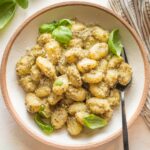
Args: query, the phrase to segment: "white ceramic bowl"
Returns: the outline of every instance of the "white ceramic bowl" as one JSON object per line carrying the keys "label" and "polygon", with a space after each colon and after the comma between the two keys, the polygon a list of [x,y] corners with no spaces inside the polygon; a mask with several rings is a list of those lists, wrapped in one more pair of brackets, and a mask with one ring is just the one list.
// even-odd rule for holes
{"label": "white ceramic bowl", "polygon": [[20,26],[12,37],[8,44],[3,57],[1,69],[1,83],[3,96],[7,106],[10,112],[19,125],[27,132],[32,136],[42,142],[46,144],[62,148],[73,149],[79,149],[95,147],[103,144],[113,139],[118,136],[121,132],[121,113],[120,109],[115,110],[113,117],[109,125],[102,129],[95,132],[83,134],[76,138],[72,138],[64,129],[60,130],[49,136],[43,134],[39,128],[35,124],[33,120],[27,112],[24,103],[24,92],[18,84],[15,71],[15,66],[17,61],[21,56],[25,54],[25,49],[34,45],[35,43],[38,32],[38,27],[43,23],[63,18],[77,18],[81,21],[87,24],[98,24],[107,30],[111,30],[115,28],[119,28],[122,40],[123,43],[126,49],[129,62],[133,69],[133,79],[131,87],[126,91],[126,110],[128,125],[131,125],[136,118],[139,114],[145,101],[148,88],[148,65],[145,51],[137,35],[133,29],[129,25],[116,15],[107,9],[95,4],[82,2],[65,2],[50,6],[39,11],[30,17]]}

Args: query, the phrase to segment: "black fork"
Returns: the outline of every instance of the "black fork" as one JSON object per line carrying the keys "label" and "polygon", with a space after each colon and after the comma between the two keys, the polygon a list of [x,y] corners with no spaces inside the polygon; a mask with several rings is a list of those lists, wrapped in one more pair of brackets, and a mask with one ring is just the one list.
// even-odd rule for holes
{"label": "black fork", "polygon": [[[128,135],[128,131],[126,118],[125,105],[125,89],[130,85],[131,81],[125,86],[124,86],[118,83],[116,87],[118,89],[122,92],[120,93],[121,99],[121,104],[122,118],[122,127],[123,141],[124,150],[129,150]],[[126,53],[124,48],[123,47],[122,57],[123,57],[125,62],[128,63],[128,61]]]}

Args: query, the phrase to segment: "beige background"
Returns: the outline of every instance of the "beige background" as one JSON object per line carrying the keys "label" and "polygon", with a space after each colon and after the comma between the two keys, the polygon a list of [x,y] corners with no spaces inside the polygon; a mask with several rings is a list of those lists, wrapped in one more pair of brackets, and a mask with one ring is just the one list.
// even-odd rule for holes
{"label": "beige background", "polygon": [[[47,146],[40,143],[32,138],[23,131],[16,123],[11,116],[7,110],[0,92],[0,150],[58,150],[58,149]],[[30,5],[28,9],[27,10],[23,10],[20,8],[17,9],[17,12],[14,18],[8,26],[2,31],[0,31],[0,60],[1,60],[4,50],[8,41],[15,30],[25,19],[26,18],[31,15],[38,10],[50,4],[63,1],[64,0],[30,0]],[[145,124],[142,118],[138,116],[138,118],[129,130],[129,132],[130,150],[149,150],[150,148],[150,131]],[[122,150],[122,141],[121,137],[120,137],[115,140],[101,147],[92,150]],[[96,3],[98,3],[104,6],[109,7],[108,2],[108,0],[90,0]],[[89,0],[83,0],[86,1],[91,1]]]}

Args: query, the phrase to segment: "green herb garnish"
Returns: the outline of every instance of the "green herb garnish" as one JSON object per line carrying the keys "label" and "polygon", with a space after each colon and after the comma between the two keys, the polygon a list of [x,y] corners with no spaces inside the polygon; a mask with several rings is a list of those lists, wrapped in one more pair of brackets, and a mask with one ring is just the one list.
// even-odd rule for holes
{"label": "green herb garnish", "polygon": [[59,86],[63,85],[63,82],[60,80],[56,80],[54,83],[55,86]]}
{"label": "green herb garnish", "polygon": [[72,24],[72,21],[68,19],[62,19],[56,22],[53,22],[48,24],[44,24],[40,26],[39,31],[41,33],[51,33],[54,39],[55,39],[59,42],[64,45],[68,44],[69,42],[72,38],[72,33],[70,28]]}
{"label": "green herb garnish", "polygon": [[4,28],[9,22],[13,17],[15,14],[17,5],[18,5],[23,8],[24,8],[24,9],[28,7],[28,0],[0,0],[0,30]]}
{"label": "green herb garnish", "polygon": [[119,30],[118,29],[114,29],[110,34],[108,42],[108,45],[111,52],[115,55],[120,56],[123,49],[123,46],[120,40],[119,35]]}
{"label": "green herb garnish", "polygon": [[57,27],[52,33],[52,36],[59,42],[63,44],[68,44],[69,42],[72,38],[72,34],[71,30],[67,27],[63,26],[61,26]]}
{"label": "green herb garnish", "polygon": [[69,19],[61,19],[58,23],[59,26],[63,25],[64,26],[68,26],[72,25],[72,21]]}
{"label": "green herb garnish", "polygon": [[101,128],[107,125],[107,121],[104,119],[100,117],[93,114],[90,114],[90,115],[84,118],[83,117],[83,122],[85,126],[91,129],[94,129]]}
{"label": "green herb garnish", "polygon": [[4,0],[0,2],[0,29],[3,29],[10,20],[11,20],[15,13],[16,7],[16,3],[14,1],[8,0]]}
{"label": "green herb garnish", "polygon": [[39,32],[42,33],[50,33],[56,28],[56,24],[57,23],[53,22],[49,24],[42,24],[39,29]]}
{"label": "green herb garnish", "polygon": [[41,118],[39,114],[36,114],[34,118],[35,122],[39,127],[45,134],[49,134],[53,132],[54,129],[53,129],[52,125],[44,122]]}
{"label": "green herb garnish", "polygon": [[26,9],[28,6],[28,0],[16,0],[17,4],[24,9]]}

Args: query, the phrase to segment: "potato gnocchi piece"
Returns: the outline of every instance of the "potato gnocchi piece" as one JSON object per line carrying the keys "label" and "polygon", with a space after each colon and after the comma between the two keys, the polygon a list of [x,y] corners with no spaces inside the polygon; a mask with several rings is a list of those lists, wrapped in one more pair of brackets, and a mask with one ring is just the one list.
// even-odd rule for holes
{"label": "potato gnocchi piece", "polygon": [[19,61],[17,62],[16,67],[16,71],[18,76],[22,76],[30,74],[30,70],[32,65],[34,64],[35,60],[35,58],[34,57],[29,55],[24,55],[26,56],[21,57]]}
{"label": "potato gnocchi piece", "polygon": [[40,46],[44,46],[44,45],[52,40],[52,37],[50,33],[44,33],[42,34],[38,37],[37,42]]}
{"label": "potato gnocchi piece", "polygon": [[105,77],[105,81],[110,87],[114,87],[116,84],[118,80],[118,71],[115,69],[110,69],[112,70],[107,70],[107,72]]}
{"label": "potato gnocchi piece", "polygon": [[87,27],[83,24],[78,22],[74,22],[72,25],[71,30],[73,33],[76,32],[78,32],[86,28]]}
{"label": "potato gnocchi piece", "polygon": [[67,122],[67,129],[70,135],[75,136],[79,135],[81,133],[82,129],[83,129],[81,124],[77,122],[76,118],[74,117],[68,117]]}
{"label": "potato gnocchi piece", "polygon": [[69,80],[73,86],[77,87],[81,87],[82,83],[81,77],[79,72],[76,66],[74,65],[72,65],[67,68],[67,72],[66,72],[68,76]]}
{"label": "potato gnocchi piece", "polygon": [[92,46],[89,50],[89,58],[96,60],[99,60],[107,56],[108,52],[108,44],[106,43],[96,43],[96,44]]}
{"label": "potato gnocchi piece", "polygon": [[46,54],[44,50],[41,46],[37,44],[37,46],[36,44],[33,48],[32,46],[32,49],[27,52],[27,54],[35,57],[35,58],[39,56],[45,57]]}
{"label": "potato gnocchi piece", "polygon": [[26,76],[24,76],[19,79],[19,82],[23,89],[27,92],[34,92],[37,87],[37,85],[32,79],[30,75]]}
{"label": "potato gnocchi piece", "polygon": [[78,112],[83,111],[87,111],[87,105],[86,107],[85,103],[81,102],[76,102],[71,105],[70,106],[68,109],[68,111],[70,115],[74,115]]}
{"label": "potato gnocchi piece", "polygon": [[89,40],[90,37],[91,39],[92,35],[92,28],[90,27],[88,27],[83,30],[77,33],[79,34],[77,36],[83,40],[85,42]]}
{"label": "potato gnocchi piece", "polygon": [[86,91],[85,89],[80,87],[81,88],[76,88],[72,86],[69,86],[68,90],[66,92],[66,97],[69,99],[73,99],[75,101],[84,101],[86,97],[87,92]]}
{"label": "potato gnocchi piece", "polygon": [[107,120],[108,121],[110,121],[113,115],[113,110],[111,108],[110,110],[101,115],[101,117]]}
{"label": "potato gnocchi piece", "polygon": [[77,112],[75,115],[75,117],[80,124],[83,125],[84,125],[83,118],[84,120],[84,118],[89,116],[89,113],[84,111],[79,111],[81,112]]}
{"label": "potato gnocchi piece", "polygon": [[86,103],[91,112],[98,115],[101,115],[110,111],[111,111],[111,108],[109,102],[108,103],[107,99],[102,99],[94,97],[89,99],[86,101]]}
{"label": "potato gnocchi piece", "polygon": [[45,75],[46,76],[50,78],[51,79],[57,78],[56,77],[56,73],[55,68],[51,62],[47,59],[40,56],[36,59],[36,64]]}
{"label": "potato gnocchi piece", "polygon": [[80,48],[84,47],[83,46],[83,42],[82,39],[78,38],[73,38],[75,39],[71,39],[68,46],[71,48],[75,47]]}
{"label": "potato gnocchi piece", "polygon": [[111,89],[110,95],[107,99],[111,107],[114,107],[119,105],[120,101],[120,94],[119,90],[115,89],[113,89],[112,91]]}
{"label": "potato gnocchi piece", "polygon": [[127,85],[131,80],[132,76],[132,69],[129,64],[128,64],[124,62],[122,62],[120,66],[118,72],[119,70],[119,75],[118,79],[119,83],[123,85]]}
{"label": "potato gnocchi piece", "polygon": [[65,98],[64,98],[60,101],[60,105],[65,107],[69,107],[70,105],[74,103],[74,100]]}
{"label": "potato gnocchi piece", "polygon": [[78,70],[82,73],[88,72],[93,69],[97,67],[98,64],[97,61],[87,58],[84,58],[78,62],[77,65]]}
{"label": "potato gnocchi piece", "polygon": [[53,87],[53,89],[52,89],[55,94],[57,95],[61,95],[66,92],[69,86],[69,84],[68,77],[66,75],[62,75],[58,77],[57,78],[54,82]]}
{"label": "potato gnocchi piece", "polygon": [[103,72],[104,73],[106,73],[108,66],[108,61],[105,59],[101,59],[98,65],[97,70],[99,70]]}
{"label": "potato gnocchi piece", "polygon": [[49,41],[51,42],[45,44],[44,48],[46,52],[47,53],[50,60],[53,64],[57,64],[59,59],[60,59],[61,55],[61,48],[58,42],[54,40]]}
{"label": "potato gnocchi piece", "polygon": [[78,57],[78,49],[77,48],[75,49],[74,47],[73,49],[67,50],[65,54],[65,56],[67,63],[71,63],[70,64],[72,63],[76,63],[77,62],[79,58]]}
{"label": "potato gnocchi piece", "polygon": [[51,118],[51,122],[53,126],[55,129],[59,129],[62,128],[65,123],[66,123],[68,115],[66,110],[65,109],[60,107],[61,108],[58,108],[52,113]]}
{"label": "potato gnocchi piece", "polygon": [[39,111],[42,104],[41,99],[37,97],[34,93],[28,93],[25,98],[25,102],[27,110],[31,113],[35,113]]}
{"label": "potato gnocchi piece", "polygon": [[109,37],[109,32],[105,30],[104,30],[101,28],[97,26],[93,27],[93,30],[92,35],[101,42],[107,42]]}
{"label": "potato gnocchi piece", "polygon": [[51,88],[52,88],[53,82],[54,81],[52,81],[48,78],[46,76],[42,76],[42,78],[40,80],[39,86],[47,86]]}
{"label": "potato gnocchi piece", "polygon": [[51,90],[49,86],[40,86],[42,87],[38,87],[35,91],[36,96],[37,96],[41,98],[46,97],[50,95]]}
{"label": "potato gnocchi piece", "polygon": [[52,104],[52,106],[57,104],[57,103],[63,99],[63,95],[57,95],[52,92],[48,98],[47,97],[47,101],[48,101],[51,106]]}
{"label": "potato gnocchi piece", "polygon": [[109,60],[108,64],[108,68],[118,68],[123,61],[123,58],[118,56],[114,56]]}
{"label": "potato gnocchi piece", "polygon": [[98,43],[98,42],[93,36],[89,36],[85,39],[87,40],[84,40],[84,45],[83,46],[84,48],[89,50],[94,44]]}
{"label": "potato gnocchi piece", "polygon": [[68,67],[67,62],[64,55],[62,54],[61,58],[58,60],[58,65],[56,66],[56,70],[61,74],[65,74],[67,70],[67,65]]}
{"label": "potato gnocchi piece", "polygon": [[36,65],[33,65],[31,68],[30,73],[32,80],[36,82],[39,82],[41,78],[41,73],[39,69]]}
{"label": "potato gnocchi piece", "polygon": [[39,51],[43,49],[42,46],[41,46],[38,44],[36,44],[36,45],[32,47],[31,51],[34,50],[38,50]]}
{"label": "potato gnocchi piece", "polygon": [[87,56],[88,56],[88,51],[84,50],[80,48],[75,48],[77,47],[73,48],[72,48],[66,51],[65,54],[64,53],[67,63],[71,64],[74,63],[75,63],[79,60]]}
{"label": "potato gnocchi piece", "polygon": [[103,72],[97,70],[93,70],[88,73],[83,74],[82,78],[84,82],[92,84],[97,83],[98,83],[103,80],[104,76]]}
{"label": "potato gnocchi piece", "polygon": [[108,85],[108,84],[105,83],[105,82],[101,82],[97,84],[90,84],[90,92],[91,92],[93,96],[100,98],[105,98],[109,95],[110,89]]}

